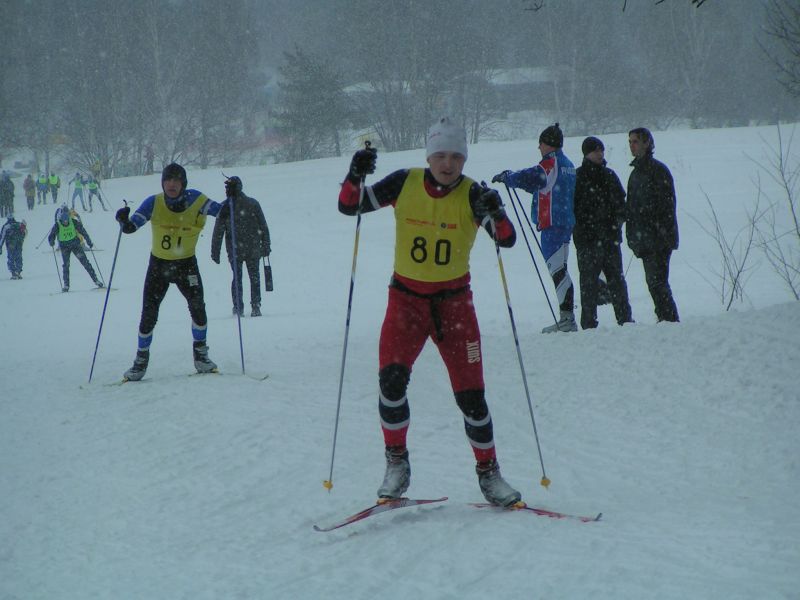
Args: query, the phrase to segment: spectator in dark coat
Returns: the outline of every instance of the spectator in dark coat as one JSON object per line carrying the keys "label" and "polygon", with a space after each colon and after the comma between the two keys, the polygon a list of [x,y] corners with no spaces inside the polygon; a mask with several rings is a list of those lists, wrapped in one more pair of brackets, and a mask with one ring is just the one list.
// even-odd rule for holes
{"label": "spectator in dark coat", "polygon": [[654,140],[650,131],[642,127],[629,131],[629,146],[634,159],[631,164],[634,168],[629,177],[627,189],[628,195],[626,234],[628,245],[636,257],[642,259],[648,288],[654,303],[655,311],[658,321],[679,322],[678,310],[668,281],[671,252],[678,248],[679,238],[676,211],[676,198],[673,179],[668,167],[654,158]]}
{"label": "spectator in dark coat", "polygon": [[14,211],[13,204],[15,187],[8,173],[4,171],[0,177],[0,217],[4,217],[11,216]]}
{"label": "spectator in dark coat", "polygon": [[[228,259],[234,274],[231,289],[233,304],[233,314],[241,315],[244,311],[242,277],[242,263],[246,264],[250,283],[251,305],[251,317],[261,316],[260,259],[270,255],[271,247],[269,230],[260,204],[254,199],[243,194],[241,180],[237,177],[231,177],[226,182],[226,190],[227,198],[223,203],[215,225],[212,240],[211,259],[219,265],[222,239],[225,238]],[[231,202],[233,202],[234,212],[236,251],[236,260],[235,264],[232,248],[231,221]]]}
{"label": "spectator in dark coat", "polygon": [[574,202],[575,222],[573,236],[580,276],[581,328],[597,328],[597,313],[600,272],[605,275],[617,322],[621,325],[632,320],[627,287],[624,276],[621,251],[622,225],[625,219],[625,191],[616,173],[605,165],[603,142],[595,137],[587,137],[582,144],[583,162],[576,172],[576,185]]}

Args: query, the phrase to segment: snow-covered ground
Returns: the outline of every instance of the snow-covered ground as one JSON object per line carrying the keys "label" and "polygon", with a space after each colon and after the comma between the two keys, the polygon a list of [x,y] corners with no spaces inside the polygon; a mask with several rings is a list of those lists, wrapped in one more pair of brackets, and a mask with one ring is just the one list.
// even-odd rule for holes
{"label": "snow-covered ground", "polygon": [[[336,196],[350,157],[230,170],[263,205],[272,234],[275,291],[264,295],[263,318],[241,320],[246,373],[270,376],[263,383],[241,375],[237,320],[231,316],[229,267],[210,262],[211,219],[198,249],[209,317],[209,346],[224,375],[187,377],[192,371],[190,322],[183,298],[172,288],[162,306],[145,381],[114,386],[134,357],[150,231],[121,239],[93,380],[87,384],[105,297],[73,259],[71,293],[60,294],[53,254],[42,240],[53,220],[53,205],[27,212],[18,179],[17,214],[29,223],[22,281],[10,281],[3,261],[0,288],[0,596],[3,600],[60,599],[340,598],[345,599],[600,598],[763,599],[800,597],[800,307],[757,253],[742,302],[726,313],[718,291],[721,254],[697,221],[709,225],[706,192],[731,238],[756,200],[755,161],[767,161],[774,128],[657,132],[655,155],[671,167],[677,185],[681,247],[673,256],[671,280],[682,323],[656,325],[640,262],[633,260],[627,278],[636,325],[617,327],[610,307],[600,307],[600,328],[573,334],[540,335],[552,319],[523,240],[503,254],[547,474],[553,484],[545,490],[493,244],[481,233],[472,255],[473,286],[482,333],[488,395],[504,474],[530,504],[579,514],[604,513],[602,521],[588,524],[470,508],[481,499],[468,446],[443,366],[432,344],[425,348],[410,382],[412,497],[450,496],[445,504],[390,512],[329,534],[312,530],[371,504],[383,474],[382,442],[377,417],[377,343],[392,260],[393,229],[390,209],[363,217],[332,491],[321,485],[329,475],[355,223],[337,212]],[[500,169],[528,167],[537,157],[535,140],[471,146],[466,174],[487,180]],[[104,278],[110,274],[118,232],[112,211],[83,214]],[[134,206],[160,187],[156,176],[105,181],[103,187],[115,210],[125,197]],[[609,164],[627,181],[629,157],[625,134],[604,136]],[[401,167],[424,164],[421,151],[379,155],[377,178]],[[189,169],[189,185],[222,200],[222,173]],[[568,139],[564,151],[579,163],[581,139]],[[778,198],[773,182],[761,175],[762,189]]]}

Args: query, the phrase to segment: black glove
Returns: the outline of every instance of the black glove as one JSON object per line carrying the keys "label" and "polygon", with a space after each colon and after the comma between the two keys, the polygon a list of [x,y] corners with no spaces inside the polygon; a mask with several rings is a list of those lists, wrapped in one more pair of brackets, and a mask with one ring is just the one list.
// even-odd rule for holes
{"label": "black glove", "polygon": [[89,241],[87,241],[87,244],[90,249],[93,248],[93,242]]}
{"label": "black glove", "polygon": [[486,215],[490,216],[494,220],[498,220],[505,216],[504,207],[499,193],[495,190],[487,187],[483,187],[480,195],[474,204],[474,210],[479,216]]}
{"label": "black glove", "polygon": [[212,253],[211,257],[212,261],[219,265],[220,262],[220,258],[219,254],[214,254]]}
{"label": "black glove", "polygon": [[349,174],[355,179],[360,180],[369,174],[374,173],[376,168],[377,152],[374,148],[368,147],[358,151],[354,154],[351,162]]}
{"label": "black glove", "polygon": [[53,240],[49,240],[49,245],[52,247],[54,247],[55,243],[55,241]]}
{"label": "black glove", "polygon": [[126,206],[117,211],[115,218],[119,223],[124,224],[128,222],[130,213],[130,207]]}
{"label": "black glove", "polygon": [[510,170],[505,170],[500,173],[496,174],[492,179],[492,183],[506,183],[508,176],[513,172]]}
{"label": "black glove", "polygon": [[265,252],[264,256],[270,256],[271,252],[271,247],[268,245],[265,250]]}
{"label": "black glove", "polygon": [[239,196],[242,192],[242,183],[241,179],[237,176],[232,176],[226,180],[225,185],[226,197],[234,198]]}

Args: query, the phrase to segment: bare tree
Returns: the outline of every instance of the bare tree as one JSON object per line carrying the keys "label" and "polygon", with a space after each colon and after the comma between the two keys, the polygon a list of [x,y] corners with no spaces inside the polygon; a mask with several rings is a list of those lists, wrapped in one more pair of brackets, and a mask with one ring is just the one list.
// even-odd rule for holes
{"label": "bare tree", "polygon": [[789,93],[796,98],[800,97],[800,0],[769,0],[766,9],[767,24],[765,29],[767,33],[776,40],[783,51],[784,56],[768,51],[768,54],[781,75],[781,82]]}
{"label": "bare tree", "polygon": [[759,186],[755,208],[749,216],[747,225],[736,233],[732,239],[728,239],[728,235],[723,228],[708,194],[704,193],[710,212],[709,218],[710,226],[706,225],[696,218],[692,217],[705,233],[715,240],[720,253],[721,271],[711,271],[719,279],[719,284],[711,284],[718,292],[726,310],[730,309],[735,300],[742,301],[744,297],[745,274],[753,268],[748,265],[757,231],[757,223],[761,216],[759,205],[761,197],[761,191]]}
{"label": "bare tree", "polygon": [[789,289],[795,299],[800,300],[800,223],[798,189],[800,182],[800,164],[791,152],[794,134],[794,129],[785,144],[780,126],[776,129],[778,145],[766,165],[757,163],[762,170],[779,186],[780,198],[773,200],[757,223],[757,229],[759,246],[776,273]]}

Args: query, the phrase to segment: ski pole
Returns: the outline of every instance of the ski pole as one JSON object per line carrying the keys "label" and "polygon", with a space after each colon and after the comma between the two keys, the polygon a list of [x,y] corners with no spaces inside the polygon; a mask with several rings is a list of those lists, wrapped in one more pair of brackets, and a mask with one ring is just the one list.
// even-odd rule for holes
{"label": "ski pole", "polygon": [[229,197],[230,219],[230,236],[232,255],[232,266],[234,277],[234,298],[236,305],[236,309],[239,339],[242,374],[245,375],[245,368],[241,322],[241,313],[238,307],[243,306],[243,302],[241,298],[241,284],[239,274],[239,266],[237,261],[236,246],[234,196]]}
{"label": "ski pole", "polygon": [[101,281],[104,281],[104,278],[98,263],[93,247],[89,247],[90,253],[91,253],[95,263]]}
{"label": "ski pole", "polygon": [[45,235],[40,242],[36,245],[35,249],[38,249],[42,244],[48,238],[49,234],[49,232],[45,234]]}
{"label": "ski pole", "polygon": [[[555,323],[558,324],[558,320],[556,316],[540,271],[537,264],[532,250],[527,237],[520,212],[524,215],[525,220],[538,247],[542,256],[543,256],[542,248],[537,239],[531,223],[528,219],[520,200],[514,188],[514,194],[512,197],[511,190],[508,185],[504,183],[509,198],[520,226],[520,228],[543,291],[547,303]],[[514,199],[516,197],[516,203],[519,203],[519,212]]]}
{"label": "ski pole", "polygon": [[59,285],[63,292],[63,283],[61,277],[60,271],[58,265],[56,255],[55,246],[52,246],[54,261],[59,281]]}
{"label": "ski pole", "polygon": [[[361,218],[361,208],[365,191],[365,175],[361,176],[359,190],[359,199],[357,209],[357,216],[351,272],[347,306],[345,329],[342,354],[338,391],[332,449],[331,456],[329,478],[323,482],[323,486],[329,491],[333,488],[333,470],[340,415],[344,373],[345,367],[354,289],[360,232]],[[371,141],[365,141],[365,148],[370,149]]]}
{"label": "ski pole", "polygon": [[[120,224],[111,270],[108,282],[106,288],[106,294],[103,308],[93,357],[88,382],[91,383],[97,354],[102,330],[112,283],[122,234],[122,225]],[[124,205],[127,206],[127,202],[124,198],[123,201]]]}
{"label": "ski pole", "polygon": [[625,269],[624,273],[624,277],[628,278],[627,277],[629,268],[630,268],[634,256],[632,253],[629,259],[627,267]]}
{"label": "ski pole", "polygon": [[496,232],[494,232],[495,245],[499,269],[515,344],[519,364],[534,434],[542,472],[541,485],[546,488],[550,485],[550,481],[546,475],[536,423],[533,410],[529,388],[523,362],[519,339],[512,308],[508,286],[499,245],[496,239]]}

